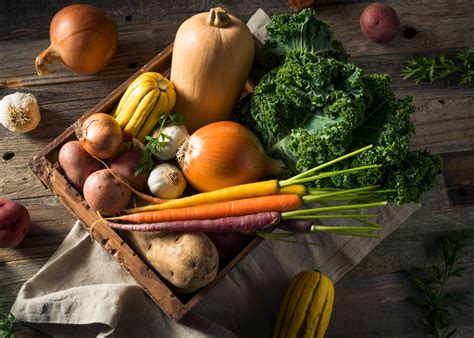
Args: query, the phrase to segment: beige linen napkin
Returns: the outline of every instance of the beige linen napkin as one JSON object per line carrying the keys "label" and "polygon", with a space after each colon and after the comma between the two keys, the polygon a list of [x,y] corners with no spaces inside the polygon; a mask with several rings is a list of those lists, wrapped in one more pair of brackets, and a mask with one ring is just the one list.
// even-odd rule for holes
{"label": "beige linen napkin", "polygon": [[[330,276],[334,283],[353,267],[383,239],[356,238],[323,234],[317,237],[322,246],[298,245],[268,240],[264,241],[222,280],[214,288],[196,308],[177,323],[169,319],[132,278],[98,243],[92,241],[78,221],[62,244],[40,271],[23,285],[11,311],[19,320],[55,337],[212,337],[266,337],[270,336],[281,298],[290,279],[300,271],[318,269]],[[378,216],[377,222],[383,226],[382,236],[386,237],[419,208],[419,204],[409,204],[399,207],[389,205],[377,209]],[[266,38],[265,26],[271,19],[259,9],[247,24],[255,35],[261,39]],[[300,240],[315,241],[313,237],[305,236]]]}

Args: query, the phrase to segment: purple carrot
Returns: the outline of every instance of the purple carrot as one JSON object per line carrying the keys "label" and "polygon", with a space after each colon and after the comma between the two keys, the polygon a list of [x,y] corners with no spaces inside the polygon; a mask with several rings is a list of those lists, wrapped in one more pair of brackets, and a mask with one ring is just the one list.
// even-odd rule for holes
{"label": "purple carrot", "polygon": [[116,223],[108,221],[107,223],[110,227],[122,230],[146,232],[188,232],[192,231],[215,232],[241,231],[250,230],[260,230],[276,224],[281,220],[280,212],[261,212],[263,213],[252,214],[243,216],[227,217],[217,219],[195,220],[175,221],[154,223],[126,224]]}

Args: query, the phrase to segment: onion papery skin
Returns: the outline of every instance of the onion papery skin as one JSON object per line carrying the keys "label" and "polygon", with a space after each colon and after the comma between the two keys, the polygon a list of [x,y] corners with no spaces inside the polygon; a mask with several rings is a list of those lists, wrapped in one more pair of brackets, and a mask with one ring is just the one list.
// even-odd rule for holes
{"label": "onion papery skin", "polygon": [[271,159],[265,154],[259,141],[255,135],[242,125],[229,121],[220,121],[205,126],[199,129],[189,137],[179,150],[177,156],[178,162],[187,181],[199,192],[211,191],[241,184],[255,182],[266,175],[271,175],[279,173],[283,167],[283,163],[279,160]]}
{"label": "onion papery skin", "polygon": [[117,153],[123,140],[121,129],[117,121],[110,115],[103,113],[96,113],[87,118],[82,124],[80,129],[78,131],[78,137],[84,149],[91,155],[100,159],[109,159]]}
{"label": "onion papery skin", "polygon": [[103,11],[91,5],[79,4],[75,4],[63,8],[55,14],[50,25],[50,36],[51,44],[47,49],[38,55],[35,64],[39,76],[48,74],[45,64],[58,60],[62,62],[66,68],[78,74],[94,74],[106,67],[112,58],[117,48],[118,35],[116,22]]}

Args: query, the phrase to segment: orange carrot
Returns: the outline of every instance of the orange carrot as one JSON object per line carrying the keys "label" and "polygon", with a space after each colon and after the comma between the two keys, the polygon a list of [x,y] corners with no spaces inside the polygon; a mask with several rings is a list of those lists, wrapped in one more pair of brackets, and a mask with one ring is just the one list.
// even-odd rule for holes
{"label": "orange carrot", "polygon": [[180,208],[196,206],[205,204],[216,203],[241,199],[278,194],[281,191],[277,180],[264,181],[239,185],[208,192],[205,192],[181,198],[169,200],[162,204],[155,204],[123,210],[128,213],[133,213],[149,211],[153,211],[176,208]]}
{"label": "orange carrot", "polygon": [[107,218],[109,220],[117,220],[126,221],[134,223],[151,223],[173,221],[195,220],[214,219],[233,216],[241,216],[271,211],[282,212],[294,210],[298,208],[302,205],[302,198],[296,194],[285,194],[281,195],[273,195],[249,198],[224,202],[174,209],[170,209],[131,214],[117,217]]}

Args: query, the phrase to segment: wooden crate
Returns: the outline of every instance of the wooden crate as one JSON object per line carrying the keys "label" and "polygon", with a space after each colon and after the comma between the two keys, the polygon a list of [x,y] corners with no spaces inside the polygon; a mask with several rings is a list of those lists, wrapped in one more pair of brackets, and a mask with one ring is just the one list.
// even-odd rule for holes
{"label": "wooden crate", "polygon": [[[148,71],[154,71],[166,75],[170,73],[173,44],[171,44],[100,102],[60,135],[29,161],[28,165],[35,174],[52,193],[57,196],[62,204],[76,217],[81,221],[85,228],[98,243],[120,263],[125,270],[129,272],[155,302],[160,306],[162,310],[175,320],[179,320],[183,316],[203,299],[207,293],[262,240],[258,237],[254,239],[236,256],[225,264],[220,264],[220,269],[214,281],[191,295],[182,295],[174,294],[161,277],[138,256],[126,241],[126,237],[101,222],[97,222],[91,231],[91,225],[99,218],[89,207],[79,192],[71,186],[62,174],[57,161],[57,155],[61,146],[66,142],[75,138],[75,131],[89,115],[99,112],[110,112],[132,81],[141,74]],[[250,75],[242,94],[244,95],[253,89],[255,83]],[[260,50],[260,43],[256,40],[256,50]]]}

